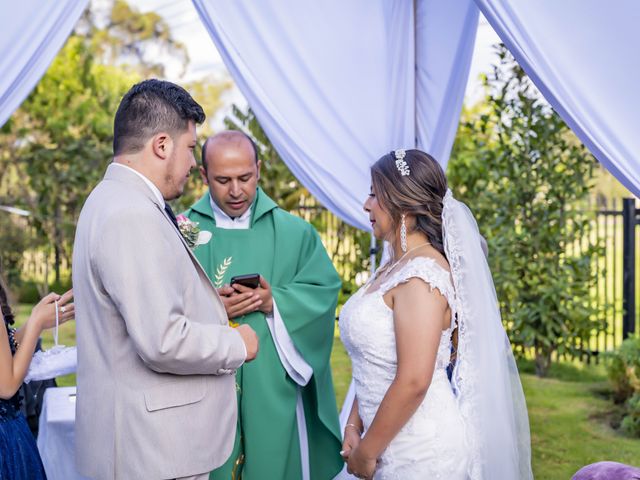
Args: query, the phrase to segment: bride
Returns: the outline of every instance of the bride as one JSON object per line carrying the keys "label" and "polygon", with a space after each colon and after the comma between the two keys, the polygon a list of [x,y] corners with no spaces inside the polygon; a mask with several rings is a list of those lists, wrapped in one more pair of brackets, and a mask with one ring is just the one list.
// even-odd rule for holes
{"label": "bride", "polygon": [[351,358],[356,396],[345,428],[342,454],[349,472],[360,478],[388,479],[507,480],[531,479],[529,429],[525,401],[510,346],[502,325],[495,291],[475,221],[467,207],[453,198],[441,167],[431,156],[418,150],[397,150],[382,157],[371,168],[372,191],[364,206],[369,215],[375,237],[389,242],[393,249],[391,258],[343,307],[339,321],[341,338]]}

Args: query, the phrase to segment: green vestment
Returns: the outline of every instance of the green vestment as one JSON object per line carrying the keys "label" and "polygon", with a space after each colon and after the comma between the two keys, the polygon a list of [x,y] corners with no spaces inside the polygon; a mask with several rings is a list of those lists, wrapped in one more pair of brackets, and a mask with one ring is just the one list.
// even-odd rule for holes
{"label": "green vestment", "polygon": [[341,440],[336,403],[329,362],[333,341],[337,297],[341,282],[315,230],[306,222],[282,210],[259,188],[252,208],[250,229],[224,229],[216,227],[208,192],[184,214],[199,225],[200,229],[212,232],[211,242],[195,248],[195,254],[216,287],[227,284],[234,275],[259,273],[270,283],[275,303],[296,349],[314,371],[307,386],[300,387],[290,378],[280,360],[263,312],[256,312],[233,320],[251,325],[259,337],[259,353],[255,360],[242,366],[237,373],[239,413],[235,450],[226,464],[211,473],[214,480],[300,480],[302,476],[296,413],[297,389],[301,389],[307,432],[310,474],[312,480],[327,480],[333,478],[344,465],[340,456]]}

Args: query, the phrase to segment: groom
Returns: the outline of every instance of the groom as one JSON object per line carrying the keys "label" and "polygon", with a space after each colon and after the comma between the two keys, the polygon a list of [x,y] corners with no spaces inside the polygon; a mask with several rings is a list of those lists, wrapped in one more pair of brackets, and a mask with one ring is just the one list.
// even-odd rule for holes
{"label": "groom", "polygon": [[204,478],[229,457],[235,436],[236,418],[235,370],[257,355],[258,341],[255,332],[248,325],[230,329],[223,303],[180,234],[173,214],[166,201],[180,197],[191,169],[195,166],[196,124],[205,121],[203,110],[183,88],[165,81],[147,80],[132,87],[122,100],[114,120],[114,161],[108,168],[104,179],[87,198],[78,222],[73,254],[73,282],[75,288],[78,356],[76,423],[77,466],[82,475],[100,479],[147,479]]}

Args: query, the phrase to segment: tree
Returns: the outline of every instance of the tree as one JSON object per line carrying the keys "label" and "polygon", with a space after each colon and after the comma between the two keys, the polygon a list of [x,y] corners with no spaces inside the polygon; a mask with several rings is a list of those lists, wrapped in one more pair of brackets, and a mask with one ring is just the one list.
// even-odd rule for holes
{"label": "tree", "polygon": [[91,44],[91,50],[95,52],[99,63],[118,66],[146,77],[155,76],[164,77],[167,65],[177,66],[183,74],[190,60],[185,45],[173,38],[169,25],[161,16],[154,12],[141,12],[123,0],[112,0],[105,2],[92,2],[91,8],[86,9],[76,27],[75,34],[86,38]]}
{"label": "tree", "polygon": [[554,353],[579,355],[586,351],[592,331],[601,328],[590,293],[596,279],[592,267],[598,248],[591,245],[569,254],[567,247],[576,243],[591,218],[582,209],[590,191],[596,163],[593,157],[547,104],[503,45],[498,47],[500,62],[484,80],[487,96],[484,103],[464,113],[447,176],[457,195],[470,206],[489,245],[490,261],[504,322],[518,353],[534,350],[537,375],[545,376]]}
{"label": "tree", "polygon": [[[167,64],[176,63],[185,68],[189,59],[183,46],[174,40],[166,23],[156,12],[140,13],[121,0],[111,2],[94,2],[86,12],[42,79],[27,99],[0,131],[0,202],[22,207],[32,212],[29,221],[40,240],[38,244],[46,253],[53,252],[55,279],[60,282],[63,259],[70,266],[71,248],[78,214],[89,192],[101,178],[112,157],[112,119],[122,96],[132,84],[149,75],[162,75]],[[202,82],[195,85],[213,108],[218,108],[222,82]]]}
{"label": "tree", "polygon": [[123,94],[138,78],[113,67],[97,64],[93,53],[81,37],[72,36],[58,55],[45,75],[21,108],[25,123],[20,126],[21,147],[19,154],[32,194],[23,199],[31,212],[33,225],[39,233],[51,240],[55,258],[55,277],[57,282],[61,280],[60,268],[62,257],[70,264],[70,245],[79,211],[92,187],[99,181],[111,157],[112,117]]}

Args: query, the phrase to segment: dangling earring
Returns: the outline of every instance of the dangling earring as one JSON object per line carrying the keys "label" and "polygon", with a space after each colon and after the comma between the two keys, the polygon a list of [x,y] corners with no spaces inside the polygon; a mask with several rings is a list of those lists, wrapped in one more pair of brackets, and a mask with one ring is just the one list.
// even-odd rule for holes
{"label": "dangling earring", "polygon": [[405,220],[405,216],[403,213],[401,219],[400,237],[401,245],[401,249],[403,253],[406,253],[407,249],[407,230]]}

